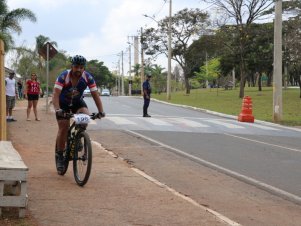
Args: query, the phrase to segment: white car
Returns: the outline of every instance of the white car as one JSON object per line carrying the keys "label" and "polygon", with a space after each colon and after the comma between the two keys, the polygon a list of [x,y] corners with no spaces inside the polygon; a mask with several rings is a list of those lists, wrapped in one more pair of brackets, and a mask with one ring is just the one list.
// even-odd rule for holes
{"label": "white car", "polygon": [[109,89],[103,89],[101,93],[101,96],[110,96],[110,92]]}
{"label": "white car", "polygon": [[85,96],[91,96],[91,92],[88,86],[84,91],[83,94]]}

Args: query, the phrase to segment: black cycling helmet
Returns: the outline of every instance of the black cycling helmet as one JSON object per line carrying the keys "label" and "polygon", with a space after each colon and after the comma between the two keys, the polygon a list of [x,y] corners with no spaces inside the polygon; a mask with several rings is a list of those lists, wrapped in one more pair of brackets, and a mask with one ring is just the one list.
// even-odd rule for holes
{"label": "black cycling helmet", "polygon": [[76,55],[72,57],[71,60],[72,65],[81,65],[85,66],[86,64],[86,60],[83,56],[79,55]]}

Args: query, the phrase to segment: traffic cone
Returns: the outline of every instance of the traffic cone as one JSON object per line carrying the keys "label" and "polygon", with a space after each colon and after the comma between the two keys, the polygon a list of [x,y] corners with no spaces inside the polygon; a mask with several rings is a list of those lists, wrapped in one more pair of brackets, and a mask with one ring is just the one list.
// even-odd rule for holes
{"label": "traffic cone", "polygon": [[238,121],[245,122],[249,122],[254,123],[254,116],[252,114],[252,101],[251,97],[247,96],[246,95],[243,99],[242,107],[241,112],[238,117]]}

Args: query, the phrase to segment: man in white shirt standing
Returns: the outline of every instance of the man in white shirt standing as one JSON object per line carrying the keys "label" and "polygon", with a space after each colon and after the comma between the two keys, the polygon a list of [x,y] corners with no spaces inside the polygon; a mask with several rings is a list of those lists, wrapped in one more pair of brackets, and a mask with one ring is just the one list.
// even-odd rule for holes
{"label": "man in white shirt standing", "polygon": [[6,96],[6,112],[7,118],[6,116],[6,121],[9,122],[18,121],[14,119],[12,115],[12,111],[15,106],[16,96],[17,95],[16,88],[16,82],[14,78],[15,73],[13,72],[9,73],[9,78],[5,78]]}

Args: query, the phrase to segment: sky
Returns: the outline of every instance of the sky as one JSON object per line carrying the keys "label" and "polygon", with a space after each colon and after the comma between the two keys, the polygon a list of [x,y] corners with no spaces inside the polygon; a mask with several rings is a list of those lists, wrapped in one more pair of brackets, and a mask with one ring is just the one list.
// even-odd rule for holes
{"label": "sky", "polygon": [[[156,20],[160,20],[169,15],[169,1],[159,0],[6,0],[10,10],[18,8],[24,8],[29,9],[34,12],[37,18],[37,22],[33,23],[28,21],[21,21],[22,31],[21,35],[13,34],[15,42],[18,46],[22,45],[33,49],[35,45],[35,38],[40,35],[49,37],[51,41],[57,42],[58,46],[57,50],[64,50],[66,54],[72,56],[77,54],[82,55],[89,60],[95,59],[103,62],[111,70],[115,70],[120,59],[121,51],[124,51],[124,74],[127,74],[129,66],[128,37],[139,35],[141,27],[154,27],[156,23],[151,19],[143,16],[143,14],[154,16]],[[172,12],[173,14],[184,8],[198,8],[208,10],[208,5],[204,4],[201,0],[172,0]],[[161,57],[156,63],[167,68],[167,58]],[[6,59],[6,64],[10,67],[10,59],[13,55],[8,53]],[[133,53],[130,61],[133,62]]]}

